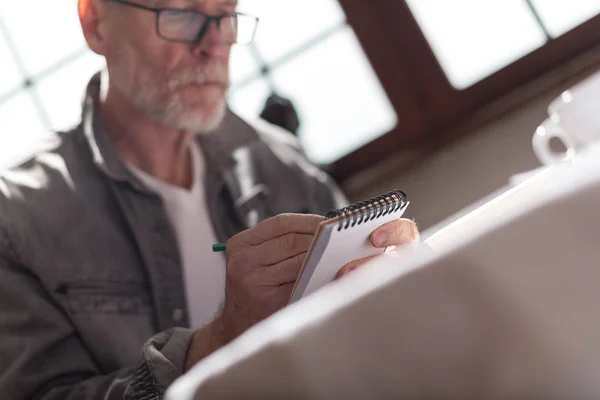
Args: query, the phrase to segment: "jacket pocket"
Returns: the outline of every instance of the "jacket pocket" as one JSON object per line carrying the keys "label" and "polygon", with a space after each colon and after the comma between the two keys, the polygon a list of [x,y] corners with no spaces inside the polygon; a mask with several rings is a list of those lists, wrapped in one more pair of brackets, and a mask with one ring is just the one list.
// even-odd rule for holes
{"label": "jacket pocket", "polygon": [[102,373],[108,373],[129,365],[134,365],[139,359],[140,350],[145,342],[155,333],[153,322],[152,306],[150,292],[145,283],[95,282],[73,282],[60,284],[55,290],[55,295],[59,298],[63,308],[68,315],[73,328],[82,344],[88,349],[98,363]]}
{"label": "jacket pocket", "polygon": [[70,315],[99,313],[108,314],[148,314],[152,312],[152,304],[148,288],[142,283],[89,282],[72,282],[59,285],[55,292],[62,298],[64,306],[65,306]]}

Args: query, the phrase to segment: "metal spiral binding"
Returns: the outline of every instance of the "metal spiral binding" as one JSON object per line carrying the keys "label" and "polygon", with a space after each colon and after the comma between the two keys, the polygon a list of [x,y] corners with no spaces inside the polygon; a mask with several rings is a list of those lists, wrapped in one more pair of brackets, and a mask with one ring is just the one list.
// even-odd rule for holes
{"label": "metal spiral binding", "polygon": [[331,219],[339,217],[338,231],[354,227],[396,211],[402,208],[408,201],[407,195],[402,190],[395,190],[386,194],[379,196],[357,203],[345,208],[328,213],[326,218]]}

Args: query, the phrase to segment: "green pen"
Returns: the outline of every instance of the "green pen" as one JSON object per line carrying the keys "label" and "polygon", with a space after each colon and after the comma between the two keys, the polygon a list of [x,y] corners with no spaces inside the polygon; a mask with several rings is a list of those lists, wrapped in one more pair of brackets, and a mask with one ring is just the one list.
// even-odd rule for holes
{"label": "green pen", "polygon": [[213,252],[225,252],[226,250],[226,244],[215,244],[212,246]]}

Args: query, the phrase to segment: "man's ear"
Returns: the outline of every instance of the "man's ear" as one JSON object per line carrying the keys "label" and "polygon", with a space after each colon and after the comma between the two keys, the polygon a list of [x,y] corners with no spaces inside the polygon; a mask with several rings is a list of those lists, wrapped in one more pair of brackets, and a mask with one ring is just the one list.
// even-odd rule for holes
{"label": "man's ear", "polygon": [[101,26],[101,10],[97,0],[78,0],[78,12],[83,33],[89,47],[96,53],[101,55],[105,55],[105,40]]}
{"label": "man's ear", "polygon": [[89,7],[89,0],[78,0],[78,12],[80,20],[83,19],[86,14]]}

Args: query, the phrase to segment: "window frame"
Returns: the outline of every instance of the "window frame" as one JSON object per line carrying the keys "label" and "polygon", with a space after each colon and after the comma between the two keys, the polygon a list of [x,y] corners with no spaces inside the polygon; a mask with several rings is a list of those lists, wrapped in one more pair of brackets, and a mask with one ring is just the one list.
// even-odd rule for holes
{"label": "window frame", "polygon": [[[385,159],[401,152],[419,152],[412,160],[419,160],[447,143],[473,131],[478,127],[508,112],[524,102],[516,96],[504,103],[494,116],[478,120],[476,125],[468,123],[476,113],[555,69],[600,45],[600,15],[596,16],[544,45],[520,59],[469,87],[458,90],[450,83],[406,2],[397,0],[380,0],[373,2],[350,0],[338,0],[346,14],[347,18],[374,69],[398,116],[398,124],[396,128],[335,162],[328,169],[335,179],[342,182]],[[455,131],[458,127],[469,124],[470,129],[457,135]],[[566,73],[574,76],[585,66]],[[539,93],[550,88],[538,87]]]}

